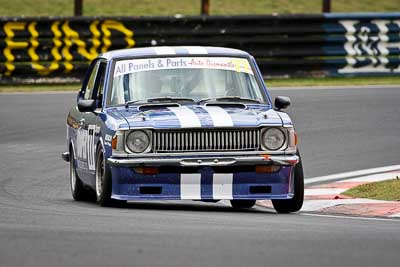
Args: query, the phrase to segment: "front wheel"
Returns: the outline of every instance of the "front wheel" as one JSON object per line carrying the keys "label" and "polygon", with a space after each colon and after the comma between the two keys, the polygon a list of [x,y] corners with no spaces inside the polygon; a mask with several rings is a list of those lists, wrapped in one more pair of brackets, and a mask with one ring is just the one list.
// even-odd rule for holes
{"label": "front wheel", "polygon": [[99,148],[96,155],[96,168],[95,172],[96,184],[96,193],[97,203],[101,206],[115,206],[120,205],[127,202],[125,201],[111,199],[112,185],[111,172],[108,166],[107,166],[102,148]]}
{"label": "front wheel", "polygon": [[231,200],[230,202],[232,207],[236,209],[249,209],[253,207],[255,205],[256,201],[257,200]]}
{"label": "front wheel", "polygon": [[84,201],[88,200],[89,201],[93,200],[93,196],[94,194],[90,190],[86,188],[80,179],[76,171],[74,153],[74,152],[71,148],[70,153],[70,187],[73,199],[77,201]]}
{"label": "front wheel", "polygon": [[272,200],[272,202],[273,206],[278,213],[288,213],[295,212],[300,210],[303,204],[304,196],[304,179],[302,162],[299,153],[296,154],[299,156],[299,162],[294,168],[293,179],[294,195],[292,199],[276,200]]}

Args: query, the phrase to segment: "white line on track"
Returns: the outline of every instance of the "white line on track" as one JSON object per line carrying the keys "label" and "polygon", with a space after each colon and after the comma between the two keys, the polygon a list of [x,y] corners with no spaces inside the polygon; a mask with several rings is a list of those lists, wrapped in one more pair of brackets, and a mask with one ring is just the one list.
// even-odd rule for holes
{"label": "white line on track", "polygon": [[395,218],[400,218],[400,213],[396,213],[398,214],[393,214],[388,217]]}
{"label": "white line on track", "polygon": [[305,196],[310,196],[327,195],[335,195],[340,194],[349,189],[345,188],[313,188],[311,189],[305,189]]}
{"label": "white line on track", "polygon": [[308,200],[304,201],[303,206],[301,210],[304,212],[319,212],[323,209],[327,208],[336,207],[342,205],[363,204],[389,203],[391,203],[392,202],[381,200],[367,199],[363,198],[345,199],[335,199],[331,198],[333,199],[312,200]]}
{"label": "white line on track", "polygon": [[314,183],[321,183],[330,182],[358,177],[375,174],[377,174],[394,171],[399,170],[400,170],[400,165],[391,165],[393,166],[388,166],[376,168],[347,172],[330,175],[305,179],[305,183],[306,185]]}
{"label": "white line on track", "polygon": [[301,213],[299,214],[303,216],[320,217],[334,218],[341,219],[362,220],[372,221],[376,221],[395,222],[400,223],[400,219],[383,218],[369,217],[362,217],[342,215],[329,215],[321,214],[305,213]]}

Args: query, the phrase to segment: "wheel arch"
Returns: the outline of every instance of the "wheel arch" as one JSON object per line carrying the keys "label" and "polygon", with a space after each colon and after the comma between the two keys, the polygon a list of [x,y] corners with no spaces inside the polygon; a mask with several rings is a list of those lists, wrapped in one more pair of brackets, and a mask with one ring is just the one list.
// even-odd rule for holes
{"label": "wheel arch", "polygon": [[75,146],[73,142],[72,143],[72,139],[69,143],[69,147],[70,159],[71,157],[71,153],[74,159],[76,159],[75,150],[76,152],[75,147]]}
{"label": "wheel arch", "polygon": [[105,154],[105,150],[104,141],[102,136],[101,133],[98,141],[96,144],[95,151],[96,151],[95,158],[97,162],[97,154],[100,149],[102,149],[104,154]]}

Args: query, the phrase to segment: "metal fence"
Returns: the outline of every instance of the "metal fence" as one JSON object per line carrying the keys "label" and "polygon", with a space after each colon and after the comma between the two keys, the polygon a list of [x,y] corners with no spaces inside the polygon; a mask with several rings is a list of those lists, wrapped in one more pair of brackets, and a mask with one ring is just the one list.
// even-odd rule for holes
{"label": "metal fence", "polygon": [[98,54],[109,50],[132,47],[186,45],[224,46],[245,50],[254,55],[264,75],[290,77],[301,76],[376,75],[400,75],[400,13],[372,13],[368,14],[281,15],[249,16],[208,16],[186,17],[11,17],[0,17],[0,74],[1,82],[38,82],[51,80],[64,81],[78,80],[84,76],[88,62]]}

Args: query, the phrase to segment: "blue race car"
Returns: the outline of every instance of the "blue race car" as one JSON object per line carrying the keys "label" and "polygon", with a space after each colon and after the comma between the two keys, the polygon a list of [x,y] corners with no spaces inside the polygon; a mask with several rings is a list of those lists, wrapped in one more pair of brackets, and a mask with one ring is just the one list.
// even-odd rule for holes
{"label": "blue race car", "polygon": [[70,180],[72,195],[75,200],[96,199],[101,206],[113,205],[131,200],[198,200],[214,202],[228,199],[234,208],[250,208],[255,205],[256,200],[271,199],[274,207],[280,213],[296,212],[302,207],[304,195],[303,169],[297,146],[297,136],[292,122],[288,115],[281,111],[290,105],[290,99],[286,97],[276,97],[274,107],[254,58],[246,52],[234,49],[211,47],[151,47],[111,51],[100,55],[91,63],[76,103],[70,110],[67,119],[67,151],[62,154],[63,159],[70,163]]}

